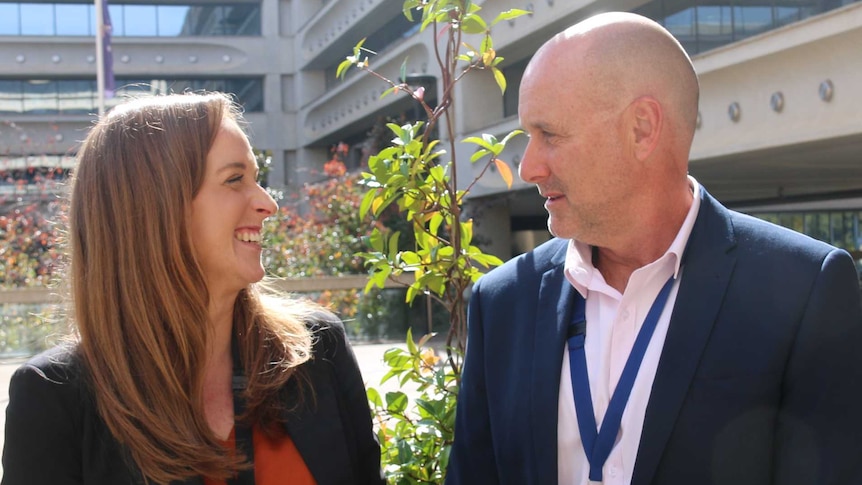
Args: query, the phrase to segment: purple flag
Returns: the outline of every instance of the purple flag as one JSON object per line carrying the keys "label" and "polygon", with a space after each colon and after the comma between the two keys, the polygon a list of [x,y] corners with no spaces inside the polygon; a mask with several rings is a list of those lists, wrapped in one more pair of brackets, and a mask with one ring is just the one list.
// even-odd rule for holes
{"label": "purple flag", "polygon": [[101,4],[102,6],[102,16],[103,24],[101,29],[102,41],[102,58],[105,78],[104,82],[105,94],[105,99],[114,97],[115,83],[113,68],[113,59],[111,42],[112,26],[108,6],[108,0],[103,0]]}

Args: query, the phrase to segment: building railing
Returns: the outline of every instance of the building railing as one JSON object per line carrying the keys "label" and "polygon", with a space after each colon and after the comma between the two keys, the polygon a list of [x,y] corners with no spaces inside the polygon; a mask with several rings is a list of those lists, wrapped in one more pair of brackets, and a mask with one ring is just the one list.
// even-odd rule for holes
{"label": "building railing", "polygon": [[[362,289],[367,285],[368,277],[364,275],[346,275],[342,276],[299,278],[282,278],[269,280],[268,287],[288,293],[310,293],[324,291],[330,291]],[[0,304],[55,304],[60,302],[61,298],[56,289],[41,287],[30,287],[4,290],[0,290]],[[409,278],[402,278],[398,280],[390,280],[385,284],[385,288],[399,288],[410,284]]]}
{"label": "building railing", "polygon": [[[446,329],[446,313],[439,304],[434,304],[428,299],[417,299],[418,305],[409,306],[405,303],[404,290],[413,281],[410,276],[386,282],[384,290],[363,293],[369,278],[363,274],[335,277],[320,277],[289,279],[273,278],[266,283],[268,287],[285,293],[305,296],[328,306],[344,321],[348,334],[353,341],[401,341],[406,333],[407,328],[414,328],[414,333]],[[26,357],[37,353],[53,345],[70,331],[62,317],[63,295],[59,288],[30,287],[0,290],[0,358]]]}

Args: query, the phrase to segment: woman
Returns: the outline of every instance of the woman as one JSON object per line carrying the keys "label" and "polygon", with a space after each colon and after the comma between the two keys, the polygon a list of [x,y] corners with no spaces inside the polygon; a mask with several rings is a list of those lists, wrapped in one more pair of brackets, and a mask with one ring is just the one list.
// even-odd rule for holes
{"label": "woman", "polygon": [[257,284],[265,274],[260,261],[262,222],[278,209],[272,198],[256,183],[258,170],[236,106],[225,95],[212,93],[141,98],[116,107],[89,132],[79,153],[79,164],[73,176],[69,223],[71,318],[77,331],[77,342],[45,352],[20,368],[12,378],[6,425],[3,485],[183,483],[192,484],[381,484],[380,455],[360,373],[340,322],[333,315],[311,304],[268,296]]}

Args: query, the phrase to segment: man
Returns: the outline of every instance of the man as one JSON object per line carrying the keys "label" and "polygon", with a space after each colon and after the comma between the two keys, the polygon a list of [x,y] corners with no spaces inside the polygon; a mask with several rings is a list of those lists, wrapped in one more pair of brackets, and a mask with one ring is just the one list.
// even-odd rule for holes
{"label": "man", "polygon": [[807,237],[725,209],[687,174],[688,156],[694,134],[698,103],[698,83],[691,62],[677,41],[658,24],[634,14],[613,13],[594,16],[555,36],[535,54],[524,75],[520,90],[519,120],[530,137],[520,168],[520,178],[535,184],[545,199],[553,240],[489,273],[476,284],[470,304],[468,344],[447,481],[449,485],[526,484],[742,485],[844,485],[862,483],[862,308],[854,263],[847,253]]}

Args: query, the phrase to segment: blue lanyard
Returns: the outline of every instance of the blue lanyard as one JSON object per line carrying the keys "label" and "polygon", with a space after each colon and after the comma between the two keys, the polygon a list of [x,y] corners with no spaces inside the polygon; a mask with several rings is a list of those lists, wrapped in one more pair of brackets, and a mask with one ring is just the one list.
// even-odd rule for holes
{"label": "blue lanyard", "polygon": [[586,328],[585,299],[577,293],[573,318],[568,331],[568,342],[571,376],[576,412],[580,435],[590,467],[589,476],[590,481],[602,481],[602,469],[615,442],[620,426],[621,418],[648,345],[666,303],[674,280],[672,276],[663,286],[649,311],[637,336],[611,399],[600,430],[597,430],[590,389],[584,348]]}

